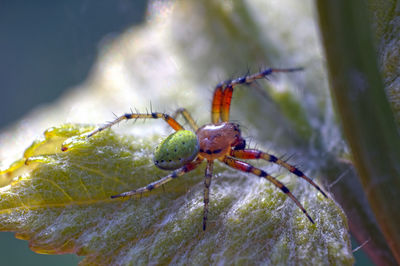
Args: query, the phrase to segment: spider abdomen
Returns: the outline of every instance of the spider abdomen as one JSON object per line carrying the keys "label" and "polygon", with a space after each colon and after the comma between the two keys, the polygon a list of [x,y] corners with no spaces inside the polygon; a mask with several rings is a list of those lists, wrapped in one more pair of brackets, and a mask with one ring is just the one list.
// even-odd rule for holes
{"label": "spider abdomen", "polygon": [[199,143],[196,134],[190,131],[186,130],[179,130],[174,133],[170,135],[159,144],[155,150],[154,155],[153,161],[156,166],[162,169],[169,170],[174,170],[179,168],[190,162],[197,156],[199,149]]}

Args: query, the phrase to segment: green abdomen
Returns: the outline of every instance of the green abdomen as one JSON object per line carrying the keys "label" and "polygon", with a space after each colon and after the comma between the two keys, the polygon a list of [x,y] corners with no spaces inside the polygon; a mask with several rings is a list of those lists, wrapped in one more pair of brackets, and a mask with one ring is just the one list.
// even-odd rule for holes
{"label": "green abdomen", "polygon": [[180,130],[168,136],[168,137],[161,142],[155,150],[153,160],[156,166],[162,169],[168,170],[172,170],[177,169],[183,166],[187,163],[191,161],[197,156],[199,149],[199,143],[196,134],[190,131],[186,130]]}

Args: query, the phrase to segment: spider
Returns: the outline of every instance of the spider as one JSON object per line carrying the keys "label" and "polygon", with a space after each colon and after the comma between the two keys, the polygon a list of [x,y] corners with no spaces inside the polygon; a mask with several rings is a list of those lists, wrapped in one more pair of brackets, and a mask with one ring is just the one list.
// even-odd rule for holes
{"label": "spider", "polygon": [[[255,149],[246,149],[246,142],[241,135],[239,124],[229,121],[231,100],[234,87],[241,84],[250,84],[258,79],[266,78],[270,74],[278,72],[291,72],[303,70],[301,68],[268,68],[251,75],[245,75],[236,79],[222,82],[215,86],[211,109],[211,123],[198,127],[188,111],[181,107],[171,116],[165,113],[156,112],[146,113],[127,113],[117,118],[113,121],[89,133],[88,138],[124,120],[133,119],[145,119],[149,118],[162,119],[176,131],[160,143],[155,150],[153,161],[156,166],[165,170],[173,170],[170,174],[141,188],[111,196],[113,198],[130,196],[153,190],[176,178],[197,168],[204,159],[207,163],[205,171],[204,190],[203,230],[206,230],[209,202],[209,194],[212,177],[214,160],[218,160],[233,168],[243,172],[250,173],[268,180],[293,200],[296,205],[301,209],[310,222],[314,224],[313,220],[302,205],[284,184],[263,170],[256,168],[242,159],[259,159],[280,165],[295,175],[305,180],[313,186],[327,198],[326,194],[316,183],[297,168],[271,154]],[[195,132],[185,130],[183,126],[175,120],[178,115],[182,116]]]}

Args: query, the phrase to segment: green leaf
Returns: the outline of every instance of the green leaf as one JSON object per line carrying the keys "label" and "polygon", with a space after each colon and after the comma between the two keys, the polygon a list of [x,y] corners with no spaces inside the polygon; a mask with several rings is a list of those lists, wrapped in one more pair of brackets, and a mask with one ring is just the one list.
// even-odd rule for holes
{"label": "green leaf", "polygon": [[[399,111],[396,107],[389,104],[385,89],[378,66],[377,53],[374,48],[371,28],[369,23],[370,17],[365,1],[338,1],[332,2],[318,1],[319,18],[326,52],[332,90],[347,141],[351,150],[353,161],[365,190],[367,197],[381,230],[392,253],[397,262],[400,263],[400,216],[397,205],[400,188],[400,140],[399,129],[396,123],[396,114],[391,111]],[[398,42],[399,35],[395,37],[390,35],[391,30],[388,30],[388,37],[383,40],[387,45],[380,47],[382,54],[386,54],[389,49],[398,54],[398,45],[395,50],[388,41],[391,37],[393,42]],[[380,260],[374,260],[380,264],[395,263],[387,256],[382,256]],[[386,77],[394,75],[387,70],[392,67],[391,62],[387,61],[383,69]],[[395,2],[382,1],[395,10]],[[395,12],[391,11],[389,17],[395,22],[396,18]],[[382,34],[383,29],[379,28],[375,30],[377,36]],[[398,31],[400,26],[393,22],[394,32]],[[390,95],[390,90],[388,86],[386,92]],[[397,82],[393,79],[390,83]],[[396,65],[398,69],[398,59]]]}
{"label": "green leaf", "polygon": [[[309,185],[302,181],[288,182],[293,179],[282,175],[282,181],[286,181],[317,223],[312,225],[291,200],[271,184],[257,177],[239,173],[224,166],[218,166],[212,183],[209,222],[207,231],[202,231],[203,183],[204,168],[197,170],[167,184],[164,191],[160,189],[129,199],[110,199],[111,195],[146,185],[167,173],[158,169],[153,165],[151,157],[152,149],[158,141],[158,136],[143,139],[118,135],[108,130],[88,139],[81,135],[94,127],[71,125],[65,125],[45,132],[46,138],[30,150],[34,156],[28,158],[26,167],[30,170],[0,191],[0,231],[15,231],[18,238],[28,240],[31,248],[36,252],[48,254],[74,253],[86,256],[82,264],[120,264],[133,263],[137,264],[192,263],[198,264],[219,263],[256,263],[287,264],[295,261],[300,264],[322,264],[333,263],[350,265],[353,261],[347,231],[345,215],[332,199],[326,199]],[[68,151],[60,152],[60,140],[66,140],[63,145],[68,145]],[[46,152],[51,149],[57,150],[52,155]],[[75,132],[76,137],[68,139]]]}

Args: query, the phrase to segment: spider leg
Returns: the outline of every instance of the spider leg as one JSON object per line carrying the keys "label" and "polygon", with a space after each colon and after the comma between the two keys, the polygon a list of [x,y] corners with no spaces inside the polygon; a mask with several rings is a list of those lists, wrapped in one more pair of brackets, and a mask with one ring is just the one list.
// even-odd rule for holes
{"label": "spider leg", "polygon": [[221,121],[226,122],[229,120],[230,106],[234,87],[241,84],[250,84],[255,81],[259,79],[265,78],[269,75],[273,73],[282,72],[293,72],[302,70],[304,68],[287,68],[283,69],[277,68],[268,68],[251,75],[245,75],[236,79],[232,80],[228,80],[218,84],[214,90],[214,94],[212,104],[212,123],[217,123],[221,118]]}
{"label": "spider leg", "polygon": [[180,108],[175,111],[175,112],[172,116],[172,118],[176,119],[179,114],[181,114],[185,120],[195,132],[196,130],[197,132],[198,126],[188,111],[184,108]]}
{"label": "spider leg", "polygon": [[251,173],[260,177],[266,178],[266,179],[272,183],[277,187],[283,192],[289,196],[302,211],[306,216],[309,220],[310,222],[314,224],[314,222],[300,202],[297,199],[284,184],[264,171],[255,167],[250,164],[240,161],[228,156],[226,156],[222,159],[221,159],[224,163],[233,168],[241,171]]}
{"label": "spider leg", "polygon": [[121,197],[132,196],[137,194],[141,194],[141,193],[150,191],[164,185],[166,183],[195,169],[203,160],[204,159],[197,158],[196,160],[188,163],[182,167],[174,171],[168,175],[158,180],[138,189],[126,192],[116,195],[112,195],[111,198],[116,198]]}
{"label": "spider leg", "polygon": [[285,168],[297,176],[305,180],[313,186],[327,198],[328,198],[326,194],[312,179],[308,177],[300,170],[294,166],[289,164],[273,155],[254,149],[247,149],[243,150],[231,150],[230,156],[241,159],[262,159],[279,165]]}
{"label": "spider leg", "polygon": [[214,90],[213,98],[212,103],[211,116],[211,120],[214,124],[219,122],[221,114],[221,108],[222,104],[223,94],[224,83],[219,83]]}
{"label": "spider leg", "polygon": [[229,84],[228,84],[223,93],[222,105],[221,110],[221,120],[225,122],[229,121],[230,108],[233,91],[233,86],[235,86],[231,83]]}
{"label": "spider leg", "polygon": [[99,128],[90,133],[87,137],[90,137],[105,129],[109,128],[118,123],[124,120],[135,119],[145,119],[149,118],[158,119],[163,119],[170,126],[176,131],[184,129],[177,121],[167,114],[163,113],[156,112],[152,112],[150,113],[127,113],[123,115],[118,117],[114,120]]}
{"label": "spider leg", "polygon": [[207,163],[207,165],[205,173],[204,186],[205,184],[204,193],[204,202],[203,221],[203,231],[207,230],[206,229],[207,218],[208,214],[209,196],[209,190],[211,183],[213,168],[213,162],[212,160],[208,160]]}

